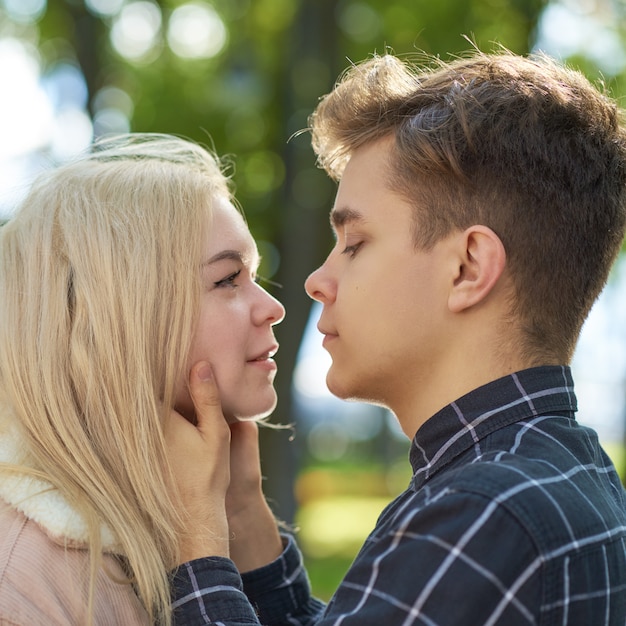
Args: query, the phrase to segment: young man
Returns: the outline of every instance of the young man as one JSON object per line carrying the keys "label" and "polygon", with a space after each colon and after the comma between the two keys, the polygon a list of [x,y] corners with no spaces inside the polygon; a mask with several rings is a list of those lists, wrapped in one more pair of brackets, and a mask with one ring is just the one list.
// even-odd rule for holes
{"label": "young man", "polygon": [[[414,625],[551,624],[624,626],[626,622],[626,493],[593,432],[575,422],[576,402],[569,364],[585,317],[602,288],[622,242],[626,223],[626,136],[616,106],[578,74],[542,57],[530,59],[506,54],[479,54],[420,72],[391,56],[378,57],[353,68],[319,105],[311,119],[314,146],[322,166],[340,183],[331,219],[337,242],[326,261],[305,283],[308,294],[325,305],[318,325],[333,361],[327,379],[330,390],[341,398],[365,400],[391,408],[411,442],[413,477],[409,488],[385,509],[328,607],[312,599],[294,541],[286,538],[284,549],[260,491],[252,425],[238,425],[233,432],[230,485],[226,498],[232,541],[203,533],[196,545],[182,544],[187,558],[212,554],[217,558],[195,560],[178,571],[176,609],[182,623],[202,623],[202,617],[225,624]],[[209,383],[191,382],[203,432],[209,433],[219,419],[217,395]],[[207,478],[206,490],[221,511],[228,481],[217,469],[220,488]],[[189,426],[189,458],[208,454]],[[224,440],[210,443],[216,469],[224,461]]]}

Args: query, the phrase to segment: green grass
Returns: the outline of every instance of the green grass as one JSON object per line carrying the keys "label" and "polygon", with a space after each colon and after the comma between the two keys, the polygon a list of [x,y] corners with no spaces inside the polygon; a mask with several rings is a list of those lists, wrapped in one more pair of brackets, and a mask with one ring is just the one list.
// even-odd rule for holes
{"label": "green grass", "polygon": [[298,543],[302,549],[313,592],[316,597],[327,601],[336,590],[361,546],[373,528],[382,510],[408,483],[409,473],[406,458],[400,464],[385,468],[370,463],[359,466],[338,465],[310,467],[299,476],[296,489],[299,505],[296,521]]}
{"label": "green grass", "polygon": [[313,595],[318,598],[327,602],[335,592],[352,562],[352,558],[337,556],[322,558],[305,557],[305,563],[310,579]]}
{"label": "green grass", "polygon": [[604,442],[603,447],[613,462],[617,470],[620,474],[623,483],[626,484],[626,448],[625,446],[615,442]]}

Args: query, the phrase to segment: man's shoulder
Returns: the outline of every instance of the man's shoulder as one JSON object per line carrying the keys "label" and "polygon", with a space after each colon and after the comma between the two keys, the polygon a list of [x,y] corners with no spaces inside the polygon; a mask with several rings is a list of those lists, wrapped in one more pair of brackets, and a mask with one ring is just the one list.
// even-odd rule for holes
{"label": "man's shoulder", "polygon": [[[556,441],[553,456],[547,448],[536,454],[523,453],[518,450],[508,451],[487,450],[470,463],[451,468],[434,479],[431,488],[437,490],[436,482],[448,494],[481,499],[485,507],[500,508],[536,542],[541,552],[545,553],[569,545],[581,545],[592,537],[601,542],[609,543],[619,537],[626,541],[626,494],[614,469],[610,464],[587,462],[575,458],[571,452],[564,453]],[[566,463],[560,462],[556,450],[571,457]]]}

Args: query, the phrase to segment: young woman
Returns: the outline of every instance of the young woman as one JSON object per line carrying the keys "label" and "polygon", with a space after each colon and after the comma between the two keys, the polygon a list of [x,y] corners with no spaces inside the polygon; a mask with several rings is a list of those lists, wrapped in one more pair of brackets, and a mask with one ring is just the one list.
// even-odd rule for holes
{"label": "young woman", "polygon": [[278,348],[271,327],[283,319],[284,308],[255,282],[259,259],[256,246],[234,201],[218,159],[194,143],[164,135],[131,135],[101,142],[86,156],[41,176],[8,223],[0,229],[0,569],[0,624],[171,624],[170,572],[186,558],[180,539],[187,526],[178,495],[185,485],[168,461],[166,439],[171,418],[196,421],[188,384],[191,367],[200,360],[199,376],[211,376],[217,384],[224,414],[229,422],[264,417],[275,407],[273,356]]}

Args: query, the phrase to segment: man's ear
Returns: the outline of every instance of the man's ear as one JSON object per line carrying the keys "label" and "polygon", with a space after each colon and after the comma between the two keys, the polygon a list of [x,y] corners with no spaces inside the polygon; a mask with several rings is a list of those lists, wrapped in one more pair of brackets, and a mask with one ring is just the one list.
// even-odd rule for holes
{"label": "man's ear", "polygon": [[449,295],[448,304],[450,312],[459,313],[484,301],[491,292],[498,281],[504,270],[506,262],[506,253],[502,241],[494,231],[484,225],[472,225],[460,234],[456,242],[455,252],[457,256],[457,272]]}

